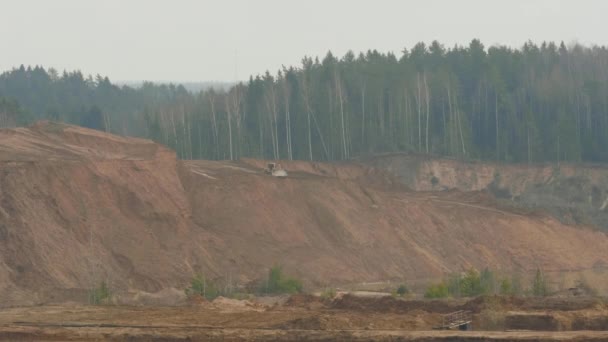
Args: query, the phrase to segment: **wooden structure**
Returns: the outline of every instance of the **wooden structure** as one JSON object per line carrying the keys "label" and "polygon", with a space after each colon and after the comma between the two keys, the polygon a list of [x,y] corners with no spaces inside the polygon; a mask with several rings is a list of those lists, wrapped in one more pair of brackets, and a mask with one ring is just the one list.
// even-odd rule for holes
{"label": "wooden structure", "polygon": [[435,328],[439,330],[450,330],[454,329],[463,330],[471,330],[472,320],[472,312],[465,310],[458,311],[443,315],[441,325]]}

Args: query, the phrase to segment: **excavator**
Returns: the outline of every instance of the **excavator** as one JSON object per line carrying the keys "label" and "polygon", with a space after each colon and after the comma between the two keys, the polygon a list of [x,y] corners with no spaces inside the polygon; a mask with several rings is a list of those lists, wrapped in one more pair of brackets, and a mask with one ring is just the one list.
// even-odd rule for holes
{"label": "excavator", "polygon": [[274,163],[268,163],[266,168],[264,170],[265,173],[273,176],[276,177],[282,178],[287,177],[287,173],[285,169],[283,169],[280,163],[276,163],[272,162]]}

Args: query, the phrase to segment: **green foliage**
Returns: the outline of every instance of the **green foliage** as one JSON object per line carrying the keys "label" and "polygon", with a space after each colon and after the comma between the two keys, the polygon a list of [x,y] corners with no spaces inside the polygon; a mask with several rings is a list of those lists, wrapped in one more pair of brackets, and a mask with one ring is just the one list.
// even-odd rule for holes
{"label": "green foliage", "polygon": [[200,296],[208,300],[212,300],[219,296],[219,292],[217,288],[213,283],[209,281],[201,274],[196,274],[191,280],[190,287],[186,288],[185,291],[186,296],[190,297],[196,295]]}
{"label": "green foliage", "polygon": [[402,296],[409,294],[410,292],[409,288],[404,284],[402,284],[397,287],[396,292],[397,295]]}
{"label": "green foliage", "polygon": [[228,297],[232,299],[243,300],[247,300],[252,298],[252,295],[248,293],[237,292],[233,292],[233,293],[228,294]]}
{"label": "green foliage", "polygon": [[449,295],[453,297],[472,297],[492,293],[494,289],[494,275],[490,270],[485,269],[480,274],[476,269],[472,268],[463,274],[453,274],[449,276],[447,284]]}
{"label": "green foliage", "polygon": [[480,274],[480,294],[486,295],[495,294],[496,292],[496,282],[495,275],[493,271],[487,268],[484,268]]}
{"label": "green foliage", "polygon": [[460,283],[460,292],[461,296],[466,297],[471,297],[483,294],[481,283],[481,280],[479,272],[476,269],[472,268],[461,278]]}
{"label": "green foliage", "polygon": [[514,294],[513,289],[513,287],[510,279],[506,278],[503,278],[500,284],[500,294],[503,295],[512,295]]}
{"label": "green foliage", "polygon": [[437,176],[432,176],[431,179],[431,183],[433,187],[437,186],[439,183],[439,178],[435,177]]}
{"label": "green foliage", "polygon": [[446,298],[449,296],[448,286],[443,282],[438,283],[430,285],[425,292],[424,297],[429,299],[433,299]]}
{"label": "green foliage", "polygon": [[81,126],[102,131],[106,131],[106,125],[104,115],[101,110],[98,106],[92,106],[87,113],[82,116],[81,122]]}
{"label": "green foliage", "polygon": [[30,120],[30,114],[21,107],[17,100],[13,98],[5,97],[0,94],[0,128],[13,127],[17,125],[22,125]]}
{"label": "green foliage", "polygon": [[108,304],[111,297],[111,293],[109,288],[106,282],[102,281],[98,286],[90,290],[89,297],[89,302],[94,305]]}
{"label": "green foliage", "polygon": [[493,271],[487,268],[486,268],[480,273],[476,269],[472,268],[462,274],[458,273],[454,273],[448,276],[447,281],[443,282],[447,285],[448,295],[452,297],[471,297],[483,295],[488,295],[497,293],[497,282],[496,277]]}
{"label": "green foliage", "polygon": [[299,280],[291,277],[286,277],[283,273],[281,266],[275,266],[270,268],[265,288],[264,287],[263,292],[268,293],[275,294],[288,293],[290,294],[302,292],[303,286]]}
{"label": "green foliage", "polygon": [[336,295],[336,290],[333,288],[327,288],[321,293],[320,297],[325,300],[332,300]]}
{"label": "green foliage", "polygon": [[[567,46],[550,42],[539,44],[528,42],[518,49],[502,46],[485,47],[478,39],[465,46],[445,47],[436,41],[429,44],[419,43],[399,56],[372,50],[357,54],[349,52],[341,58],[329,53],[322,59],[305,57],[301,66],[286,67],[277,74],[252,75],[248,82],[236,84],[230,88],[190,93],[182,86],[146,83],[137,88],[113,85],[108,78],[87,76],[78,71],[59,73],[55,70],[22,66],[0,74],[0,98],[6,99],[7,121],[0,120],[0,125],[25,124],[37,119],[46,118],[102,129],[103,121],[110,131],[147,137],[173,148],[181,158],[219,159],[244,157],[328,160],[345,159],[368,153],[405,151],[457,157],[506,161],[583,161],[608,162],[608,112],[606,108],[607,78],[601,77],[608,51],[605,47]],[[15,101],[21,108],[15,111]]]}
{"label": "green foliage", "polygon": [[532,295],[540,297],[543,297],[548,295],[548,291],[547,287],[546,280],[543,273],[540,268],[538,268],[535,274],[532,285]]}

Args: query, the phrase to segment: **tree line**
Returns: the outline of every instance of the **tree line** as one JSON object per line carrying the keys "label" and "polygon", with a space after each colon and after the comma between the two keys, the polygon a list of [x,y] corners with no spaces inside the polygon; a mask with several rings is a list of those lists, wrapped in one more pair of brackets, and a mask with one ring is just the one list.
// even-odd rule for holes
{"label": "tree line", "polygon": [[113,85],[108,79],[100,76],[86,78],[79,72],[59,74],[51,69],[19,67],[0,75],[0,125],[20,124],[40,118],[49,118],[127,135],[144,136],[171,147],[184,159],[233,159],[248,157],[271,159],[342,160],[373,153],[403,151],[461,158],[515,162],[608,161],[608,74],[608,51],[606,47],[527,42],[520,49],[501,46],[486,47],[476,38],[467,45],[448,48],[436,41],[429,44],[419,43],[397,55],[373,50],[357,54],[350,51],[340,58],[329,52],[322,58],[303,57],[301,65],[281,68],[278,72],[257,75],[226,90],[212,88],[193,94],[181,86],[146,83],[140,88]]}

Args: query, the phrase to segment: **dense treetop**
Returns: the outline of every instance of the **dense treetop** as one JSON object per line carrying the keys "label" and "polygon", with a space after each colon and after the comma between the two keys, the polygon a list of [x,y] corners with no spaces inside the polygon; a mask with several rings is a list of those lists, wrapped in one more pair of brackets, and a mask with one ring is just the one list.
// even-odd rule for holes
{"label": "dense treetop", "polygon": [[398,151],[417,152],[466,158],[524,162],[541,161],[608,161],[608,50],[604,47],[543,43],[539,45],[529,42],[518,49],[501,46],[486,47],[477,39],[468,45],[448,48],[435,41],[428,45],[420,43],[398,55],[373,51],[357,54],[350,52],[339,58],[330,52],[321,59],[304,57],[300,66],[284,67],[275,74],[267,72],[225,90],[207,90],[192,94],[181,86],[144,83],[141,88],[118,87],[102,76],[86,77],[79,72],[63,72],[21,66],[0,75],[0,125],[6,127],[25,124],[44,117],[127,135],[145,136],[174,148],[183,159],[234,159],[245,156],[274,159],[340,160],[371,153]]}

